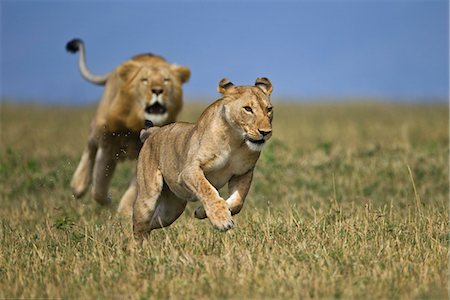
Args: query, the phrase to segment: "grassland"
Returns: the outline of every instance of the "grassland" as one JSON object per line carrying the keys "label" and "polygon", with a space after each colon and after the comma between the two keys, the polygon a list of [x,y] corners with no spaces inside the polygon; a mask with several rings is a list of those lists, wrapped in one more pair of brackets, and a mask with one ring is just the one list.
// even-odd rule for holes
{"label": "grassland", "polygon": [[[285,104],[275,102],[274,136],[264,150],[257,167],[253,185],[242,213],[234,218],[238,227],[227,233],[219,233],[206,221],[199,221],[192,217],[195,205],[190,205],[184,215],[169,228],[153,232],[142,249],[132,247],[129,221],[118,219],[115,213],[118,199],[127,187],[133,168],[133,163],[121,164],[112,182],[113,207],[100,209],[89,196],[81,200],[72,199],[68,186],[86,140],[88,124],[95,108],[64,108],[9,104],[3,104],[1,114],[0,179],[0,298],[98,298],[253,299],[363,298],[406,299],[417,298],[448,299],[447,289],[449,170],[448,105],[434,105],[357,103],[329,104]],[[195,120],[205,105],[188,103],[180,120]]]}

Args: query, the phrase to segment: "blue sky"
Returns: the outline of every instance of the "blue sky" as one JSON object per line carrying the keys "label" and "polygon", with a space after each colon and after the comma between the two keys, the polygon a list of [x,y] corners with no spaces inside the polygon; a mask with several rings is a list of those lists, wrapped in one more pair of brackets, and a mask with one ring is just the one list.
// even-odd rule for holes
{"label": "blue sky", "polygon": [[306,99],[362,97],[388,99],[434,101],[438,98],[448,100],[448,36],[448,1],[244,1],[181,1],[152,2],[136,1],[3,1],[1,3],[1,72],[1,97],[21,101],[34,101],[71,104],[93,102],[101,96],[102,89],[83,80],[78,72],[77,57],[66,52],[64,46],[73,37],[81,37],[86,43],[88,67],[95,73],[107,72],[133,55],[143,52],[160,54],[170,61],[189,66],[192,72],[191,80],[185,87],[185,97],[191,99],[217,97],[216,86],[221,78],[228,77],[236,84],[252,84],[257,76],[267,76],[273,81],[275,97],[301,101]]}

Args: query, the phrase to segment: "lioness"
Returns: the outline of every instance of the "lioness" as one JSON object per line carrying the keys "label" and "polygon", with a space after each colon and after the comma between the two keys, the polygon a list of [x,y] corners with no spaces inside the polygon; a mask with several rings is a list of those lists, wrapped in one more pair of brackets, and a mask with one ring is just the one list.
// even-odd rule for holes
{"label": "lioness", "polygon": [[[100,204],[109,204],[111,200],[108,194],[109,185],[118,160],[125,159],[136,159],[142,145],[139,136],[139,132],[144,126],[144,121],[149,120],[159,126],[174,122],[182,107],[182,85],[190,78],[190,71],[187,67],[170,64],[162,57],[150,54],[144,54],[138,55],[120,65],[110,73],[100,76],[94,75],[88,70],[85,60],[85,50],[83,40],[75,39],[66,44],[67,50],[74,53],[80,51],[79,66],[82,75],[86,80],[99,85],[105,85],[104,91],[95,116],[91,123],[88,141],[78,166],[71,181],[72,194],[77,198],[82,197],[88,189],[93,173],[93,198]],[[133,179],[128,189],[122,198],[119,207],[119,212],[131,214],[132,207],[136,194],[135,179]]]}
{"label": "lioness", "polygon": [[[212,104],[204,111],[196,124],[178,122],[159,128],[154,127],[141,131],[141,140],[145,141],[138,158],[137,173],[137,196],[133,210],[133,226],[135,237],[140,238],[153,229],[169,226],[182,214],[188,201],[199,201],[203,204],[195,210],[195,217],[201,219],[208,217],[211,223],[217,228],[224,231],[232,228],[234,224],[231,216],[240,212],[251,183],[255,166],[265,142],[271,137],[273,113],[270,97],[272,90],[272,83],[266,78],[258,78],[254,86],[235,86],[225,78],[219,83],[218,90],[224,96]],[[222,187],[228,182],[230,197],[225,201],[216,190]]]}

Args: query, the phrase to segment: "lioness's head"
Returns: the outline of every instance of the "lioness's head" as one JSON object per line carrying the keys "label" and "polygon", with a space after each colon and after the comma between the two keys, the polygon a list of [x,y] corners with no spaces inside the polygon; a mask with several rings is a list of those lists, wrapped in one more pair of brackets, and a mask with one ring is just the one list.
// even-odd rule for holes
{"label": "lioness's head", "polygon": [[137,100],[142,110],[142,115],[145,120],[150,120],[155,126],[161,126],[171,122],[174,122],[182,107],[182,84],[188,81],[190,75],[190,71],[188,67],[180,66],[166,62],[162,57],[148,54],[136,56],[131,60],[119,68],[118,73],[125,85],[124,92],[130,95],[132,100]]}
{"label": "lioness's head", "polygon": [[255,86],[236,86],[225,78],[221,80],[218,87],[218,91],[224,95],[225,104],[223,106],[223,114],[225,119],[245,141],[248,147],[254,151],[261,151],[267,140],[271,137],[272,133],[273,105],[270,102],[270,95],[272,91],[272,85],[268,78],[256,78]]}

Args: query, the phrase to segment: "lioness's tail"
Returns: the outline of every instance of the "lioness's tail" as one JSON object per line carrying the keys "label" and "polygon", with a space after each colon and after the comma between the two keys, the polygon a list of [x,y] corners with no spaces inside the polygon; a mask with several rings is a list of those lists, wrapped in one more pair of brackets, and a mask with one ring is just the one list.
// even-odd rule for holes
{"label": "lioness's tail", "polygon": [[141,130],[140,135],[140,139],[143,144],[145,141],[150,135],[153,130],[151,130],[156,128],[153,128],[153,122],[149,120],[145,120],[145,128]]}
{"label": "lioness's tail", "polygon": [[86,65],[85,52],[84,42],[80,39],[73,39],[66,44],[66,49],[68,52],[75,53],[80,51],[79,62],[79,68],[82,76],[88,81],[98,85],[104,85],[109,77],[110,73],[102,75],[95,75],[91,73],[88,69]]}

